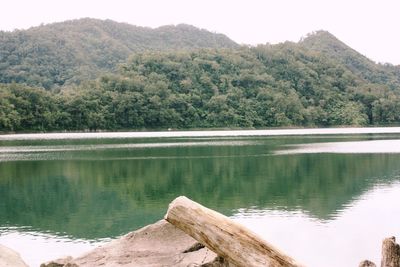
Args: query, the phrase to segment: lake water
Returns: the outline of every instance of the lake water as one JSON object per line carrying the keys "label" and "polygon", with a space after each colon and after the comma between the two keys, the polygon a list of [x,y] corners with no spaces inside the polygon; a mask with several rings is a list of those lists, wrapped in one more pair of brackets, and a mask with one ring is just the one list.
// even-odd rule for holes
{"label": "lake water", "polygon": [[179,195],[183,195],[235,219],[299,261],[309,266],[357,266],[362,259],[369,259],[379,263],[382,238],[393,236],[400,237],[400,128],[345,128],[341,129],[320,129],[252,131],[117,133],[7,135],[0,136],[0,243],[20,252],[25,261],[32,266],[39,266],[41,262],[67,255],[76,256],[104,242],[161,219],[165,213],[169,202]]}

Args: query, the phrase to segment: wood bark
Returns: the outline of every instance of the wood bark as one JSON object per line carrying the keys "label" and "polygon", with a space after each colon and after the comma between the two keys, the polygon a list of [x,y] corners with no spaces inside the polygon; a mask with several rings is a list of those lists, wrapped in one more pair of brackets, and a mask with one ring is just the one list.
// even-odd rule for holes
{"label": "wood bark", "polygon": [[366,260],[362,261],[359,265],[359,267],[376,267],[376,264],[368,260]]}
{"label": "wood bark", "polygon": [[165,219],[204,245],[229,262],[237,266],[250,267],[298,267],[302,266],[293,259],[277,249],[240,224],[217,212],[209,209],[184,197],[177,197],[169,206]]}
{"label": "wood bark", "polygon": [[400,267],[400,248],[399,244],[396,243],[395,237],[391,237],[383,240],[382,247],[382,256],[381,267]]}

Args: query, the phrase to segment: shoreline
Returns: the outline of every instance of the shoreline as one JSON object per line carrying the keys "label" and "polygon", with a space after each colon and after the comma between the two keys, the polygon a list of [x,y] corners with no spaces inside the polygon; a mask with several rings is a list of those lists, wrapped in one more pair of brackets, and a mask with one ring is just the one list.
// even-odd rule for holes
{"label": "shoreline", "polygon": [[[140,267],[170,266],[181,267],[193,266],[204,267],[230,267],[241,266],[258,267],[265,266],[288,267],[304,267],[304,265],[242,225],[219,213],[182,196],[171,202],[164,218],[157,222],[146,226],[96,248],[75,258],[68,256],[41,264],[40,267],[81,267],[102,266],[117,267],[121,266]],[[400,261],[400,246],[396,242],[396,238],[392,236],[383,240],[382,245],[382,266],[397,266]],[[0,266],[28,267],[17,252],[0,245]],[[374,263],[368,260],[362,260],[359,266],[366,267],[376,267]]]}
{"label": "shoreline", "polygon": [[165,220],[159,221],[148,225],[120,237],[95,248],[74,258],[69,256],[59,259],[49,261],[40,265],[42,267],[80,267],[103,266],[111,266],[116,267],[120,266],[139,267],[172,266],[180,267],[193,266],[212,266],[217,267],[226,265],[207,265],[212,263],[216,260],[217,256],[214,252],[206,248],[197,241],[176,227]]}
{"label": "shoreline", "polygon": [[66,139],[70,140],[79,139],[102,139],[125,138],[171,138],[194,137],[249,137],[253,136],[257,137],[280,136],[292,136],[315,135],[324,135],[367,134],[396,134],[400,133],[400,127],[361,127],[329,128],[317,128],[277,129],[255,130],[202,130],[196,131],[192,130],[184,131],[159,131],[137,132],[81,132],[77,133],[75,132],[67,133],[63,132],[57,133],[38,133],[8,134],[0,135],[0,141],[42,140],[40,139],[53,140],[57,140]]}

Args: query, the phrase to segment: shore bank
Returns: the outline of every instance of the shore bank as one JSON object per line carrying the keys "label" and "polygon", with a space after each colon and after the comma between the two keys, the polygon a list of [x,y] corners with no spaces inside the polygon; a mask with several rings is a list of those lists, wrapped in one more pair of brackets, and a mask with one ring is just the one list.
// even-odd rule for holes
{"label": "shore bank", "polygon": [[[184,197],[177,197],[170,205],[164,219],[123,236],[76,258],[68,257],[41,264],[41,267],[89,267],[94,266],[117,267],[154,267],[158,266],[197,267],[237,267],[241,266],[254,267],[305,267],[246,228],[223,215],[205,207]],[[382,256],[381,267],[400,267],[400,247],[394,236],[383,240],[382,247]],[[27,267],[18,253],[0,245],[0,267]],[[365,267],[377,266],[372,262],[364,259],[359,266]]]}
{"label": "shore bank", "polygon": [[113,266],[117,267],[121,266],[140,267],[171,266],[183,267],[190,266],[229,266],[227,265],[217,265],[219,260],[216,254],[203,246],[195,240],[165,220],[161,220],[155,223],[128,234],[103,246],[98,247],[88,253],[76,258],[69,257],[52,261],[41,265],[41,267],[50,267],[77,266],[81,267],[98,266]]}
{"label": "shore bank", "polygon": [[28,267],[28,265],[24,262],[19,254],[15,251],[11,249],[0,244],[0,266],[3,267]]}

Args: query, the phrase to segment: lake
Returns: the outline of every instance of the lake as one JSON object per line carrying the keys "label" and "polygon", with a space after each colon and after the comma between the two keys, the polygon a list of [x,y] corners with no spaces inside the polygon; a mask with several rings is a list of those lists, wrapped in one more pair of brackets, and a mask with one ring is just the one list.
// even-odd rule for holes
{"label": "lake", "polygon": [[364,258],[380,263],[381,240],[390,236],[400,237],[400,137],[400,128],[360,128],[242,131],[213,131],[114,133],[80,133],[0,135],[0,243],[18,251],[29,265],[38,266],[42,262],[68,255],[77,256],[104,242],[161,219],[166,212],[169,203],[177,196],[184,195],[243,224],[291,256],[308,266],[357,266]]}

